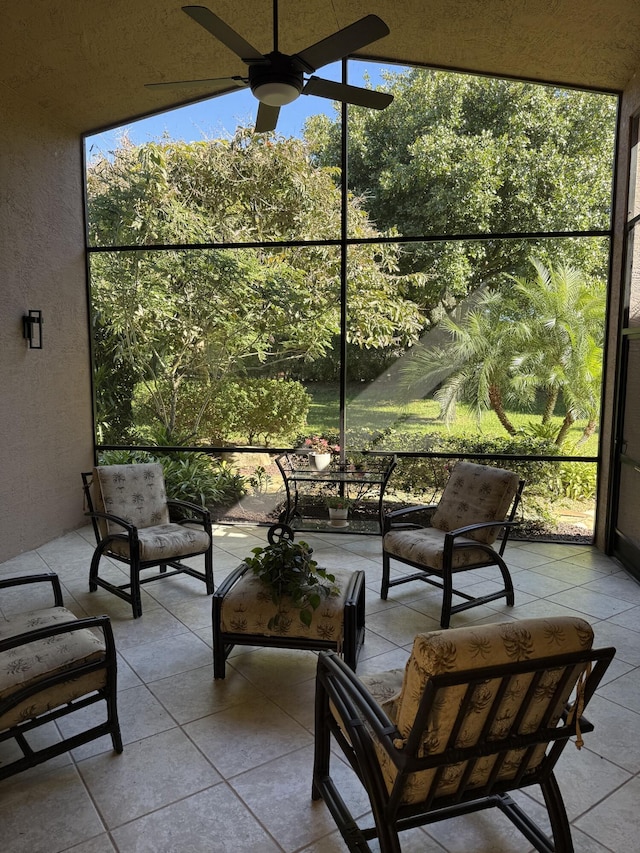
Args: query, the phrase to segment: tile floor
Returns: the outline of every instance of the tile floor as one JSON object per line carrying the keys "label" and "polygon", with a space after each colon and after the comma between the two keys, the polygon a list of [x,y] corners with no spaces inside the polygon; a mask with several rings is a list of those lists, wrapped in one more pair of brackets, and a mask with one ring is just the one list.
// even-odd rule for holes
{"label": "tile floor", "polygon": [[[114,850],[123,853],[245,853],[337,853],[346,849],[323,803],[310,801],[315,657],[313,652],[235,648],[223,682],[212,679],[210,604],[201,584],[185,576],[145,586],[142,619],[133,621],[128,605],[102,589],[89,595],[87,577],[92,548],[92,530],[86,527],[0,565],[0,573],[53,569],[61,576],[67,604],[77,615],[106,613],[111,615],[119,654],[119,707],[125,748],[121,756],[113,755],[106,737],[0,783],[0,850],[4,853],[107,853]],[[597,645],[614,645],[618,652],[588,715],[597,725],[580,753],[570,745],[561,759],[559,775],[572,825],[576,852],[594,853],[638,851],[638,805],[640,797],[640,588],[615,562],[586,546],[512,543],[506,552],[516,588],[516,607],[511,609],[498,603],[455,616],[455,625],[568,612],[584,615],[594,624]],[[439,593],[420,583],[392,589],[388,602],[379,600],[380,541],[377,537],[305,534],[322,566],[365,569],[367,581],[367,635],[357,672],[372,672],[404,665],[415,632],[437,628]],[[405,833],[402,850],[459,853],[527,853],[528,845],[501,814],[488,812]],[[215,575],[218,584],[251,548],[265,541],[265,528],[217,527],[215,534]],[[360,814],[367,805],[349,768],[334,764]],[[26,609],[21,592],[4,593],[2,607],[7,612]],[[491,574],[478,572],[468,578],[480,587],[491,587]],[[541,810],[534,798],[522,795],[535,812]],[[72,721],[60,722],[66,733]],[[48,737],[59,736],[53,725]]]}

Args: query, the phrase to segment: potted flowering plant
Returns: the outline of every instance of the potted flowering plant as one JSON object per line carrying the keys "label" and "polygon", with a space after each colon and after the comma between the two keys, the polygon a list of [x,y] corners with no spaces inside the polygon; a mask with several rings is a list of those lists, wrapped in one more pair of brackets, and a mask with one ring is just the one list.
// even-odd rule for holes
{"label": "potted flowering plant", "polygon": [[305,439],[303,447],[305,451],[307,451],[310,468],[320,471],[328,467],[331,461],[331,454],[339,452],[340,449],[338,445],[330,444],[326,438],[318,435],[314,435]]}
{"label": "potted flowering plant", "polygon": [[330,524],[335,527],[344,527],[348,526],[348,515],[349,509],[353,501],[348,497],[340,495],[330,495],[325,498],[325,502],[328,508],[330,520]]}

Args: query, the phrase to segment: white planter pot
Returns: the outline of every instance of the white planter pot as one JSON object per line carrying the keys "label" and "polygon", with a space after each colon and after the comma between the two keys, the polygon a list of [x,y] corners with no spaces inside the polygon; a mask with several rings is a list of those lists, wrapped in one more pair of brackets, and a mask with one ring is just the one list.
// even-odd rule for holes
{"label": "white planter pot", "polygon": [[348,507],[342,508],[334,508],[330,507],[329,510],[330,525],[336,527],[344,527],[348,526]]}
{"label": "white planter pot", "polygon": [[329,467],[331,460],[331,453],[315,453],[312,452],[308,454],[309,466],[311,470],[322,471]]}

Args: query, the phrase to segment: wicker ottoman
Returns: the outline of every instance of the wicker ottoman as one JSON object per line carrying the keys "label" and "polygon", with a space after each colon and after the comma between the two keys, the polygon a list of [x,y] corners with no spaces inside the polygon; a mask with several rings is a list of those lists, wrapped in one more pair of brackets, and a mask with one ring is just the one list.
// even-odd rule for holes
{"label": "wicker ottoman", "polygon": [[[225,677],[225,662],[232,648],[239,645],[317,650],[331,649],[341,653],[349,667],[355,671],[357,657],[364,640],[365,622],[364,599],[364,571],[332,570],[341,594],[325,599],[314,612],[309,628],[301,622],[294,606],[288,607],[285,598],[278,607],[273,603],[269,592],[244,562],[227,577],[214,593],[212,608],[214,673],[216,679]],[[281,616],[279,629],[271,630],[266,626],[279,609]]]}

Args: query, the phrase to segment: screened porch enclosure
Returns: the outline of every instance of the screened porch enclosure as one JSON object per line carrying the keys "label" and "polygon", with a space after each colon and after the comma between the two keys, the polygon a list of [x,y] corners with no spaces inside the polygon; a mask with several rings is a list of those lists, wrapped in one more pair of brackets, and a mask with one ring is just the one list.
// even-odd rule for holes
{"label": "screened porch enclosure", "polygon": [[[524,504],[527,535],[591,540],[594,520],[605,308],[611,232],[611,183],[617,99],[611,95],[412,68],[384,71],[377,86],[394,93],[394,103],[382,113],[353,108],[310,117],[300,138],[255,135],[240,126],[231,139],[133,144],[90,163],[87,178],[97,451],[105,461],[121,461],[125,453],[156,447],[196,478],[196,456],[218,484],[208,495],[220,520],[269,522],[281,516],[286,494],[274,457],[319,434],[340,448],[332,460],[337,471],[357,465],[361,453],[397,455],[398,465],[384,492],[389,505],[435,498],[456,458],[480,459],[517,470],[529,481]],[[305,519],[326,518],[324,487],[306,496]],[[359,495],[348,531],[368,528],[369,495]]]}

